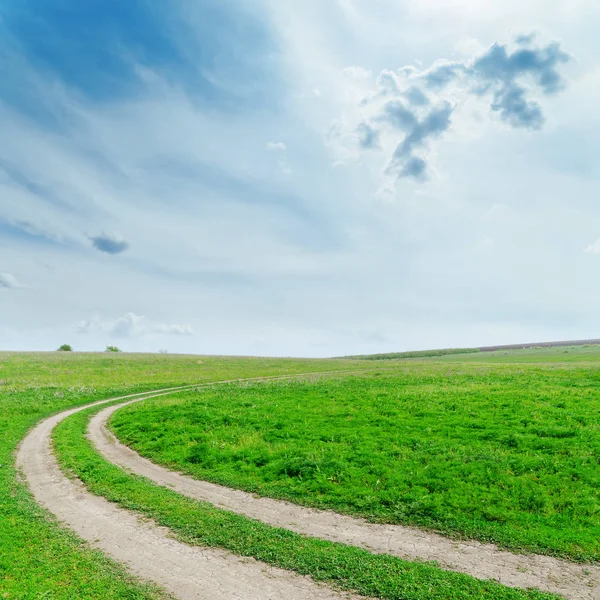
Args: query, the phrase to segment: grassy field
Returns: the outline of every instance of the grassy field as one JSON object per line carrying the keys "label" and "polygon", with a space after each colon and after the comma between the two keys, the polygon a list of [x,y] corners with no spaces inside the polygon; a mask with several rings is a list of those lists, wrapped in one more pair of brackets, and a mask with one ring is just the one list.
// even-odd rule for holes
{"label": "grassy field", "polygon": [[403,359],[426,358],[431,358],[449,355],[460,355],[480,352],[480,350],[476,348],[460,348],[456,349],[440,349],[413,351],[396,352],[379,354],[359,355],[349,356],[340,358],[363,360],[379,361]]}
{"label": "grassy field", "polygon": [[439,360],[455,362],[517,363],[574,363],[588,362],[600,364],[600,345],[581,345],[575,346],[544,348],[530,348],[519,350],[502,350],[490,352],[482,352],[466,354],[449,354],[439,358]]}
{"label": "grassy field", "polygon": [[434,565],[420,562],[410,562],[386,555],[374,555],[365,550],[303,536],[215,508],[209,504],[188,499],[168,489],[155,486],[143,478],[130,475],[106,461],[98,454],[84,435],[89,417],[105,407],[96,407],[66,419],[55,431],[54,440],[59,460],[65,470],[81,479],[92,492],[153,519],[160,524],[169,527],[181,541],[195,545],[222,548],[238,555],[252,557],[271,565],[294,571],[342,589],[385,600],[551,600],[557,596],[536,591],[509,588],[492,581],[481,581],[465,575],[441,570]]}
{"label": "grassy field", "polygon": [[191,394],[183,393],[134,405],[116,413],[110,425],[119,437],[147,457],[200,478],[278,498],[367,517],[373,521],[413,524],[456,535],[496,542],[505,547],[551,554],[583,561],[600,560],[600,365],[599,348],[530,350],[508,353],[481,353],[423,361],[402,361],[400,371],[330,379],[319,382],[290,382],[220,387]]}
{"label": "grassy field", "polygon": [[350,368],[359,370],[365,366],[353,362],[270,359],[214,358],[209,357],[51,353],[30,354],[0,353],[0,598],[5,599],[118,599],[159,598],[160,594],[126,576],[124,570],[101,554],[88,549],[77,539],[60,527],[42,510],[37,507],[25,485],[18,481],[14,465],[14,452],[18,443],[35,423],[49,414],[98,399],[164,386],[245,377]]}
{"label": "grassy field", "polygon": [[[113,426],[144,453],[201,477],[307,504],[311,503],[384,521],[413,522],[446,531],[585,560],[598,560],[598,429],[600,404],[594,399],[600,375],[599,347],[449,355],[429,360],[373,361],[266,359],[151,355],[51,353],[37,354],[0,353],[0,599],[165,598],[161,592],[130,578],[120,566],[84,545],[37,506],[14,470],[14,450],[29,428],[51,413],[99,399],[158,387],[250,377],[344,370],[377,372],[330,377],[325,381],[230,385],[193,395],[177,394],[160,401],[149,401],[117,413]],[[218,546],[380,598],[411,599],[440,598],[542,599],[551,596],[507,588],[435,568],[297,536],[191,501],[124,473],[95,454],[82,434],[89,412],[67,419],[55,436],[63,465],[81,476],[93,491],[157,519],[190,543]]]}

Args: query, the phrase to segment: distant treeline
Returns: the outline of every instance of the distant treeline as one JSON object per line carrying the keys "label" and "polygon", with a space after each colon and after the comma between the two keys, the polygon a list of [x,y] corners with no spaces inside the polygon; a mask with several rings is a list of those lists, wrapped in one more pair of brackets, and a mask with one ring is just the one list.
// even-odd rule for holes
{"label": "distant treeline", "polygon": [[558,347],[573,346],[596,345],[600,345],[600,339],[590,339],[586,340],[576,340],[552,342],[545,342],[522,344],[488,346],[479,348],[480,351],[487,352],[502,350],[515,350],[537,348],[547,348]]}
{"label": "distant treeline", "polygon": [[389,360],[394,359],[417,358],[435,357],[453,354],[478,353],[482,350],[479,348],[457,348],[453,349],[440,349],[391,353],[365,355],[361,355],[340,357],[341,358],[363,360]]}
{"label": "distant treeline", "polygon": [[364,360],[386,360],[435,357],[454,354],[459,354],[500,351],[505,350],[522,350],[526,349],[594,345],[600,345],[600,339],[590,339],[586,340],[579,340],[531,343],[489,346],[474,348],[457,348],[414,351],[365,355],[346,356],[338,358]]}

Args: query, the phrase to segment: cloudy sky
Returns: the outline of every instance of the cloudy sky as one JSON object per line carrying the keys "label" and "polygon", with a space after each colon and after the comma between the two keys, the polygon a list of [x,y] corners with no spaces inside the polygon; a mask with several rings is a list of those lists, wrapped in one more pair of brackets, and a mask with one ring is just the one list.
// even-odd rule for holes
{"label": "cloudy sky", "polygon": [[8,0],[0,9],[0,344],[3,349],[53,349],[65,342],[80,350],[100,350],[110,343],[128,350],[239,354],[320,356],[440,347],[600,337],[600,114],[596,106],[600,91],[600,4],[595,0],[252,0]]}

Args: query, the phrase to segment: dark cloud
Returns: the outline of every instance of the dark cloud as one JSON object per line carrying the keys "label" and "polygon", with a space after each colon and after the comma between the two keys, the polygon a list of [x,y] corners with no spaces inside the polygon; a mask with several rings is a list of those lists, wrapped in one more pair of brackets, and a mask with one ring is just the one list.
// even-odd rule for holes
{"label": "dark cloud", "polygon": [[451,82],[457,79],[460,74],[464,73],[466,69],[464,63],[448,63],[430,69],[423,77],[426,84],[429,88],[436,89],[441,89],[447,86]]}
{"label": "dark cloud", "polygon": [[111,234],[103,233],[97,236],[90,236],[90,240],[96,249],[102,252],[110,254],[118,254],[126,251],[129,247],[129,243],[122,238]]}
{"label": "dark cloud", "polygon": [[429,99],[425,93],[421,89],[416,86],[413,86],[404,92],[404,97],[406,97],[410,104],[416,107],[426,106],[430,103]]}
{"label": "dark cloud", "polygon": [[500,113],[501,118],[513,127],[522,127],[537,130],[541,129],[544,123],[544,118],[541,107],[537,102],[531,101],[527,101],[525,97],[525,90],[517,86],[510,86],[503,89],[495,94],[491,109]]}
{"label": "dark cloud", "polygon": [[414,112],[407,108],[401,100],[393,100],[385,104],[382,113],[378,119],[379,121],[386,122],[403,131],[409,131],[415,128],[418,124],[418,120]]}
{"label": "dark cloud", "polygon": [[427,171],[427,163],[422,157],[416,156],[412,156],[401,165],[398,171],[398,177],[409,177],[423,181],[428,178]]}
{"label": "dark cloud", "polygon": [[366,149],[375,148],[379,147],[379,132],[370,125],[366,123],[360,123],[357,128],[357,134],[359,138],[359,144],[361,148]]}
{"label": "dark cloud", "polygon": [[466,85],[475,95],[482,96],[492,93],[491,109],[500,113],[501,118],[511,126],[538,129],[542,127],[544,120],[542,109],[538,102],[527,98],[531,86],[527,82],[540,89],[543,94],[554,94],[565,86],[558,68],[570,60],[570,56],[561,49],[560,44],[553,42],[544,47],[521,47],[533,43],[535,36],[518,36],[517,41],[520,47],[510,52],[505,45],[495,44],[486,52],[471,63],[456,63],[444,64],[431,69],[423,75],[426,86],[431,88],[442,89],[460,77],[464,77]]}
{"label": "dark cloud", "polygon": [[476,60],[471,67],[471,71],[474,77],[493,83],[512,84],[519,77],[525,75],[531,75],[545,94],[556,93],[562,86],[562,78],[557,69],[560,65],[569,61],[571,57],[561,49],[559,44],[554,42],[545,47],[539,48],[519,48],[512,53],[508,52],[506,46],[496,44],[490,48],[488,52]]}
{"label": "dark cloud", "polygon": [[18,289],[23,287],[13,275],[9,273],[0,273],[0,287],[8,289]]}
{"label": "dark cloud", "polygon": [[536,37],[536,33],[532,33],[530,34],[522,35],[518,35],[515,39],[515,43],[519,45],[530,45],[534,41]]}
{"label": "dark cloud", "polygon": [[385,95],[394,95],[399,92],[398,87],[396,74],[391,71],[387,70],[383,70],[380,74],[377,79],[377,87],[380,94]]}
{"label": "dark cloud", "polygon": [[[357,131],[361,148],[377,147],[381,133],[400,131],[405,135],[396,148],[386,170],[400,178],[411,177],[420,180],[427,179],[427,160],[419,150],[426,150],[429,140],[440,137],[450,126],[454,106],[444,99],[444,91],[451,85],[446,97],[451,98],[461,91],[467,94],[490,99],[489,110],[498,114],[503,121],[513,127],[535,130],[541,129],[545,121],[542,106],[533,94],[553,95],[565,86],[559,68],[571,58],[556,42],[537,46],[534,34],[516,38],[512,48],[501,44],[495,44],[482,54],[470,61],[458,62],[439,62],[426,71],[419,71],[412,66],[404,67],[395,72],[384,70],[378,78],[378,90],[364,101],[363,105],[388,97],[373,116],[359,125]],[[432,97],[439,99],[432,105]]]}
{"label": "dark cloud", "polygon": [[387,168],[388,172],[394,172],[400,177],[411,177],[421,180],[427,179],[427,165],[425,159],[419,156],[415,155],[415,151],[425,146],[428,140],[441,136],[451,126],[452,105],[446,102],[432,109],[422,121],[415,121],[411,129],[395,149],[392,159]]}
{"label": "dark cloud", "polygon": [[474,79],[483,84],[479,92],[481,95],[489,90],[493,90],[492,110],[499,112],[502,119],[514,127],[521,127],[533,129],[539,129],[543,126],[544,118],[541,106],[537,102],[527,98],[527,88],[519,82],[527,75],[539,87],[544,94],[554,94],[564,86],[558,67],[562,64],[568,62],[570,58],[555,42],[543,48],[520,48],[509,54],[505,46],[497,45],[492,46],[489,51],[474,62],[471,69]]}

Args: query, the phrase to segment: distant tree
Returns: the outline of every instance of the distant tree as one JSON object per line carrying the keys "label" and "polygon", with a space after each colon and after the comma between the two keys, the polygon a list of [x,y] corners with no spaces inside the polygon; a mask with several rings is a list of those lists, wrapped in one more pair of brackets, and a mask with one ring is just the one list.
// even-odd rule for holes
{"label": "distant tree", "polygon": [[168,350],[166,349],[159,349],[158,352],[160,354],[168,354]]}
{"label": "distant tree", "polygon": [[107,345],[105,349],[105,352],[121,352],[121,350],[116,346]]}
{"label": "distant tree", "polygon": [[72,351],[72,347],[68,344],[63,344],[56,350],[59,351]]}

